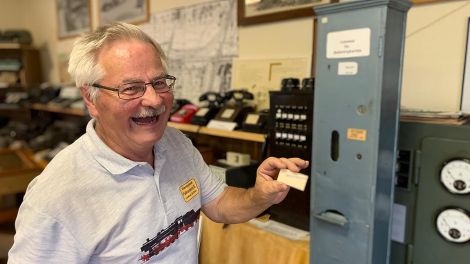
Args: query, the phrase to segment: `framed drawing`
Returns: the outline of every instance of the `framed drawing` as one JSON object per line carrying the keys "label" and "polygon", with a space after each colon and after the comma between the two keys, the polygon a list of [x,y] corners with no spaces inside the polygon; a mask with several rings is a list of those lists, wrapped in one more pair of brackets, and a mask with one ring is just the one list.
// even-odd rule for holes
{"label": "framed drawing", "polygon": [[149,0],[99,0],[99,24],[102,25],[117,21],[131,23],[136,24],[140,23],[147,22],[149,18]]}
{"label": "framed drawing", "polygon": [[59,39],[74,37],[84,32],[87,32],[91,30],[91,21],[90,4],[90,0],[56,0],[56,4],[58,27],[58,35]]}
{"label": "framed drawing", "polygon": [[461,111],[466,114],[470,114],[470,18],[468,19],[467,28],[467,33],[465,57],[463,83],[461,101]]}
{"label": "framed drawing", "polygon": [[338,0],[280,0],[276,1],[270,0],[238,0],[238,25],[247,25],[284,20],[309,16],[314,16],[313,7],[319,5],[338,2]]}

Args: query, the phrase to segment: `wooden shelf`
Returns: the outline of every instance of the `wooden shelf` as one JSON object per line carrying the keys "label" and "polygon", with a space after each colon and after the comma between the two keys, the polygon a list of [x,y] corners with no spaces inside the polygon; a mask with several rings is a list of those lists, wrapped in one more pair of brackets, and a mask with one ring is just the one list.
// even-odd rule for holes
{"label": "wooden shelf", "polygon": [[85,116],[85,111],[81,109],[64,108],[59,106],[52,106],[44,104],[34,103],[35,104],[31,104],[30,108],[35,110],[51,112],[57,113],[61,113],[65,114],[81,116]]}
{"label": "wooden shelf", "polygon": [[199,131],[200,134],[203,134],[228,138],[237,139],[256,142],[263,143],[265,142],[265,135],[263,134],[254,133],[241,131],[228,131],[216,129],[209,128],[205,127],[201,127]]}
{"label": "wooden shelf", "polygon": [[0,43],[0,49],[20,49],[25,48],[25,46],[18,43]]}
{"label": "wooden shelf", "polygon": [[36,48],[33,46],[28,44],[12,43],[0,43],[0,50],[33,50]]}
{"label": "wooden shelf", "polygon": [[186,132],[197,133],[199,132],[200,126],[191,124],[186,124],[171,122],[169,120],[168,125],[182,131]]}
{"label": "wooden shelf", "polygon": [[195,133],[213,136],[236,139],[240,140],[257,142],[261,143],[265,142],[266,135],[264,134],[255,133],[242,131],[229,131],[210,128],[204,126],[200,126],[191,124],[184,124],[172,122],[168,122],[169,126],[173,127],[185,132]]}

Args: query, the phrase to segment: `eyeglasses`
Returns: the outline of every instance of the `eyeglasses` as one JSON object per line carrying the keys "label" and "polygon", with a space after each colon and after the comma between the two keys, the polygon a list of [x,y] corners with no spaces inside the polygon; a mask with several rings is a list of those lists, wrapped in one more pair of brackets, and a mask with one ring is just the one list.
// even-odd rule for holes
{"label": "eyeglasses", "polygon": [[118,98],[125,100],[130,100],[142,97],[145,93],[147,85],[151,85],[154,89],[157,94],[165,93],[171,91],[176,81],[176,77],[169,75],[164,75],[153,80],[147,83],[143,82],[134,82],[122,84],[115,88],[109,87],[94,83],[90,85],[93,87],[113,91],[118,93]]}

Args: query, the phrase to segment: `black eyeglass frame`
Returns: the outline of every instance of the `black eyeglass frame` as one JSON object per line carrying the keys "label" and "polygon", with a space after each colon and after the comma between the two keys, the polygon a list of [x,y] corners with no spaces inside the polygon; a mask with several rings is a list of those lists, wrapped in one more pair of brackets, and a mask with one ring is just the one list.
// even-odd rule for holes
{"label": "black eyeglass frame", "polygon": [[[123,100],[131,100],[139,98],[143,96],[144,95],[147,88],[147,85],[151,85],[158,94],[165,93],[172,91],[173,88],[177,78],[171,75],[165,74],[164,76],[158,77],[147,83],[143,82],[135,82],[125,83],[118,86],[118,87],[131,84],[143,84],[144,88],[140,95],[136,97],[128,98],[122,98],[121,95],[122,89],[105,86],[97,83],[93,83],[89,85],[92,87],[117,92],[119,98]],[[162,89],[155,89],[154,87],[154,83],[159,80],[163,79],[172,81],[172,83],[168,85],[168,90],[160,91],[158,91]]]}

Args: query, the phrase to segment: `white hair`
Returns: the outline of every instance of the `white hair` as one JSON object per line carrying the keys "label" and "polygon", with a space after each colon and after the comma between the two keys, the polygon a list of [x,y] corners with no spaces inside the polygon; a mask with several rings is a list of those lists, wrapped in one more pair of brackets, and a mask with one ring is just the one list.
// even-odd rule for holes
{"label": "white hair", "polygon": [[77,87],[84,87],[92,101],[96,101],[98,89],[90,86],[89,85],[98,81],[105,75],[104,71],[97,61],[97,56],[103,47],[109,43],[118,40],[130,40],[134,39],[150,44],[154,47],[162,62],[164,71],[167,72],[167,62],[165,54],[158,43],[145,33],[138,27],[134,25],[125,23],[116,22],[100,27],[95,32],[86,33],[74,43],[72,51],[70,55],[68,70],[69,73],[75,81]]}

